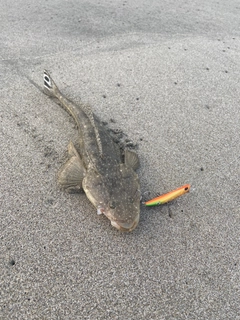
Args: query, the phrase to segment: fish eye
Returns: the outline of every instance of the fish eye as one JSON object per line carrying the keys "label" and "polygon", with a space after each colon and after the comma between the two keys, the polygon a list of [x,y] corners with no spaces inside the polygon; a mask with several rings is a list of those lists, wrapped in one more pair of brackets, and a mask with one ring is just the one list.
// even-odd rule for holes
{"label": "fish eye", "polygon": [[109,207],[112,209],[115,209],[116,207],[116,205],[114,201],[113,201],[109,203]]}

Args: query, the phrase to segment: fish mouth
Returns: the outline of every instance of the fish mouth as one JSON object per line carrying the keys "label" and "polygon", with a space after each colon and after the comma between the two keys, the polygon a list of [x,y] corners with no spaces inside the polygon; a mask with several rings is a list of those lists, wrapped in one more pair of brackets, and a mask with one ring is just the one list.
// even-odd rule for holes
{"label": "fish mouth", "polygon": [[121,231],[126,232],[130,232],[134,230],[138,224],[139,220],[139,215],[134,221],[130,222],[119,221],[115,220],[116,221],[111,220],[111,225]]}

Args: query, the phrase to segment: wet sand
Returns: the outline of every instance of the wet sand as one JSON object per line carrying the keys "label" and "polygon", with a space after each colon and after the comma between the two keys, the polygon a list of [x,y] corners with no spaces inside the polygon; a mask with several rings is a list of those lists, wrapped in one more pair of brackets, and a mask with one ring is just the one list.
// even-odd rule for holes
{"label": "wet sand", "polygon": [[[0,170],[1,235],[0,284],[0,319],[239,319],[240,250],[239,233],[239,183],[240,123],[239,100],[239,58],[240,42],[238,5],[236,1],[205,1],[196,3],[179,1],[176,8],[175,3],[152,1],[148,3],[141,1],[66,2],[54,0],[46,3],[27,1],[0,3],[0,57],[1,91],[0,112],[0,143],[1,147]],[[66,159],[67,142],[77,139],[76,126],[67,113],[41,92],[43,68],[48,69],[64,93],[77,102],[80,98],[90,104],[99,118],[124,131],[130,139],[137,143],[141,166],[138,171],[144,201],[187,183],[191,184],[191,192],[166,205],[150,208],[142,206],[139,226],[131,233],[121,233],[113,228],[105,217],[98,215],[83,193],[68,194],[59,189],[56,183],[57,172]]]}

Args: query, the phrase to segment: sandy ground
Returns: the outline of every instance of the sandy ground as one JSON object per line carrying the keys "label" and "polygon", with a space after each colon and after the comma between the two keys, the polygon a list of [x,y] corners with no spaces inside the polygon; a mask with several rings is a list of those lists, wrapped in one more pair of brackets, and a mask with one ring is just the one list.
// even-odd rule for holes
{"label": "sandy ground", "polygon": [[[109,1],[26,1],[0,0],[0,143],[1,147],[0,170],[0,220],[0,319],[155,319],[162,320],[185,319],[240,319],[240,204],[239,197],[240,129],[240,80],[240,6],[238,1],[166,1],[121,0]],[[65,94],[77,101],[82,100],[91,104],[95,113],[104,121],[115,120],[114,127],[122,129],[138,146],[141,165],[139,172],[143,197],[148,199],[187,183],[191,183],[191,192],[165,206],[150,208],[141,207],[141,216],[138,228],[132,233],[121,233],[110,226],[109,220],[96,214],[95,210],[83,194],[70,195],[61,191],[56,183],[56,174],[65,160],[68,141],[77,139],[76,127],[70,117],[56,104],[39,90],[42,86],[42,74],[44,67],[48,69]]]}

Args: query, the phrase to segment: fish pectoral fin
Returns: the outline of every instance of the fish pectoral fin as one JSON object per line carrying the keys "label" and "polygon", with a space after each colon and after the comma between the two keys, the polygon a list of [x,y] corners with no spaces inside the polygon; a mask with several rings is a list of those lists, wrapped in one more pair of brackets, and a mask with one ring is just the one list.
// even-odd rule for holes
{"label": "fish pectoral fin", "polygon": [[125,159],[124,161],[127,167],[131,167],[134,170],[138,169],[139,165],[140,165],[139,158],[136,152],[126,149],[125,150],[125,154],[124,159]]}
{"label": "fish pectoral fin", "polygon": [[82,163],[79,157],[75,156],[72,156],[63,166],[60,170],[58,176],[58,183],[67,191],[71,193],[76,192],[78,192],[82,187],[82,181],[84,177],[85,171]]}

